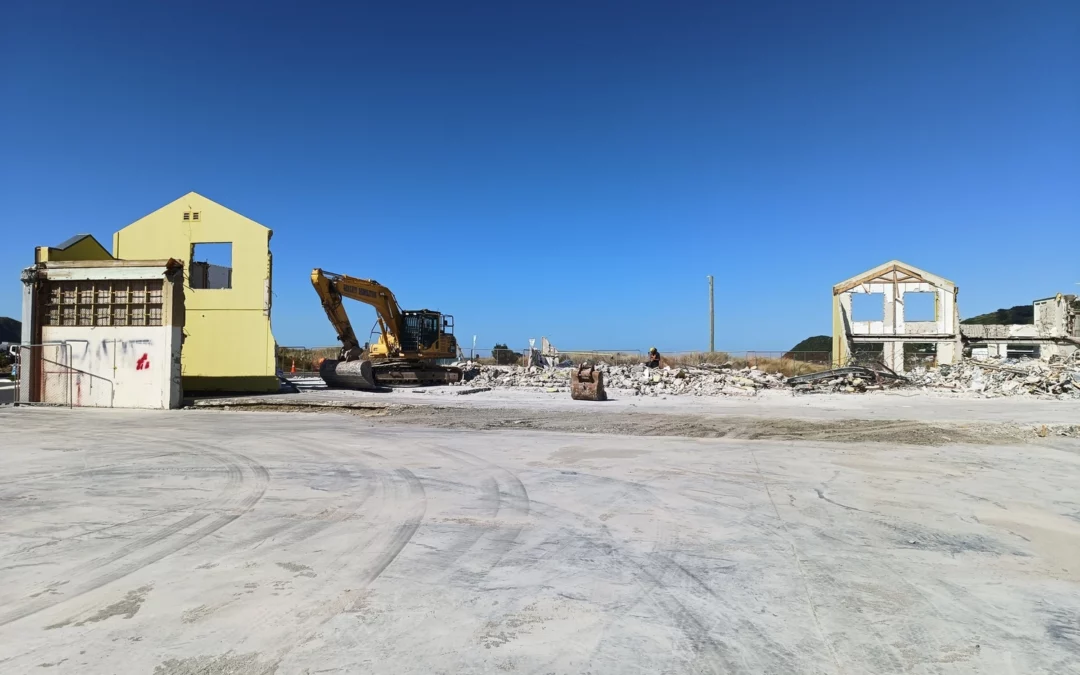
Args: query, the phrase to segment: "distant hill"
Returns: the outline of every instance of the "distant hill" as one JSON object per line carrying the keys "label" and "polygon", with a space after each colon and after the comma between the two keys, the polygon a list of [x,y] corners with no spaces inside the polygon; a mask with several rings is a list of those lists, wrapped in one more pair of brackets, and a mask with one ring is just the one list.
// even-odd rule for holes
{"label": "distant hill", "polygon": [[1027,305],[1016,306],[1006,309],[999,309],[994,312],[983,314],[962,320],[961,324],[974,325],[987,325],[992,324],[999,325],[1020,324],[1034,324],[1034,308],[1032,304]]}
{"label": "distant hill", "polygon": [[827,363],[831,360],[832,342],[832,337],[825,335],[819,335],[807,338],[796,345],[788,352],[784,354],[784,358],[787,359],[810,362],[820,362]]}
{"label": "distant hill", "polygon": [[17,320],[7,317],[0,317],[0,342],[13,342],[17,343],[21,341],[21,322]]}

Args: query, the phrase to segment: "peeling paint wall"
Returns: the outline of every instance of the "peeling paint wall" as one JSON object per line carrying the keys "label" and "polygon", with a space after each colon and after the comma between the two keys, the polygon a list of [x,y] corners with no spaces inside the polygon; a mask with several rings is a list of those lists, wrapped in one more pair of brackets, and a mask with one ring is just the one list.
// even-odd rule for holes
{"label": "peeling paint wall", "polygon": [[1080,311],[1075,295],[1068,295],[1058,294],[1056,297],[1034,301],[1034,325],[1041,336],[1058,338],[1063,337],[1080,337],[1080,323],[1077,316]]}
{"label": "peeling paint wall", "polygon": [[63,342],[68,344],[69,367],[46,369],[44,386],[48,389],[59,390],[69,389],[72,406],[165,409],[179,407],[182,396],[179,374],[181,328],[172,326],[112,327],[47,326],[42,329],[43,343]]}

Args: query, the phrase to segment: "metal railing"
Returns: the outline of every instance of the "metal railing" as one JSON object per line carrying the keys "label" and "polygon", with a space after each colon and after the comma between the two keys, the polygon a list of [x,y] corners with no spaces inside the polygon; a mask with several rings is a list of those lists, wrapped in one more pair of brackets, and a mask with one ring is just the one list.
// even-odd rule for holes
{"label": "metal railing", "polygon": [[73,379],[76,371],[71,365],[71,345],[65,342],[58,343],[24,344],[18,346],[18,376],[16,380],[16,404],[73,407]]}

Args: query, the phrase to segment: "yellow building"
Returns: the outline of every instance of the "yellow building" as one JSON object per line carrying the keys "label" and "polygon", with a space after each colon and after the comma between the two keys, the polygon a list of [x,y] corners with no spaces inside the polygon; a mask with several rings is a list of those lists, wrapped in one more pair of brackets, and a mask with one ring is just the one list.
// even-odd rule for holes
{"label": "yellow building", "polygon": [[38,246],[35,251],[35,263],[52,262],[108,260],[113,258],[108,252],[91,234],[77,234],[55,247]]}
{"label": "yellow building", "polygon": [[272,258],[269,248],[271,230],[195,192],[190,193],[138,220],[113,235],[113,256],[122,259],[175,259],[184,261],[184,288],[186,316],[182,354],[182,378],[185,391],[267,392],[279,389],[275,361],[275,341],[271,332]]}

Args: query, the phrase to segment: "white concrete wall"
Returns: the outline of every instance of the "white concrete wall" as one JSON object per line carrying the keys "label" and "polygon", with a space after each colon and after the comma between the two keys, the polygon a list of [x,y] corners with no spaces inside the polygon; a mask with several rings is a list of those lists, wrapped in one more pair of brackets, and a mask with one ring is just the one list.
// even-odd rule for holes
{"label": "white concrete wall", "polygon": [[[869,283],[860,285],[843,294],[840,299],[841,305],[852,319],[851,324],[852,334],[868,336],[889,335],[950,335],[956,333],[955,308],[955,294],[948,290],[936,287],[928,283],[910,282],[897,284],[889,283]],[[904,297],[906,293],[935,293],[937,312],[937,321],[906,321],[904,314]],[[851,311],[851,294],[883,294],[883,315],[880,320],[862,321],[855,321]]]}
{"label": "white concrete wall", "polygon": [[[46,264],[25,270],[23,277],[23,357],[19,401],[64,405],[164,409],[182,405],[181,354],[184,315],[181,266],[177,265],[134,265],[117,261],[113,264],[63,265],[53,267]],[[34,316],[42,302],[35,296],[42,291],[38,281],[152,279],[163,276],[162,326],[37,326],[45,318]],[[34,358],[40,359],[41,383],[32,377]]]}
{"label": "white concrete wall", "polygon": [[1040,336],[1051,337],[1061,337],[1066,335],[1065,325],[1067,308],[1064,298],[1059,299],[1057,297],[1034,302],[1034,326]]}
{"label": "white concrete wall", "polygon": [[[29,344],[33,342],[33,322],[35,318],[33,309],[36,305],[37,293],[34,284],[28,282],[27,273],[24,269],[23,278],[22,301],[21,344]],[[20,348],[18,351],[20,362],[19,388],[15,399],[21,402],[30,400],[31,389],[28,369],[24,369],[25,364],[23,360],[29,352]]]}
{"label": "white concrete wall", "polygon": [[[898,372],[904,372],[904,343],[902,339],[889,339],[904,336],[927,336],[926,342],[935,343],[938,364],[958,362],[960,355],[959,321],[954,289],[942,288],[926,282],[875,282],[861,284],[837,296],[842,316],[849,316],[852,336],[868,342],[880,337],[883,344],[882,357],[886,365]],[[905,315],[905,296],[909,293],[933,293],[935,300],[935,321],[907,321]],[[852,297],[856,294],[882,294],[882,318],[868,321],[855,321],[852,311]]]}
{"label": "white concrete wall", "polygon": [[182,394],[180,387],[180,328],[171,326],[112,327],[45,326],[42,330],[44,343],[61,342],[67,343],[73,372],[69,375],[61,368],[46,369],[44,388],[55,391],[70,387],[72,404],[76,406],[165,409],[179,407]]}

